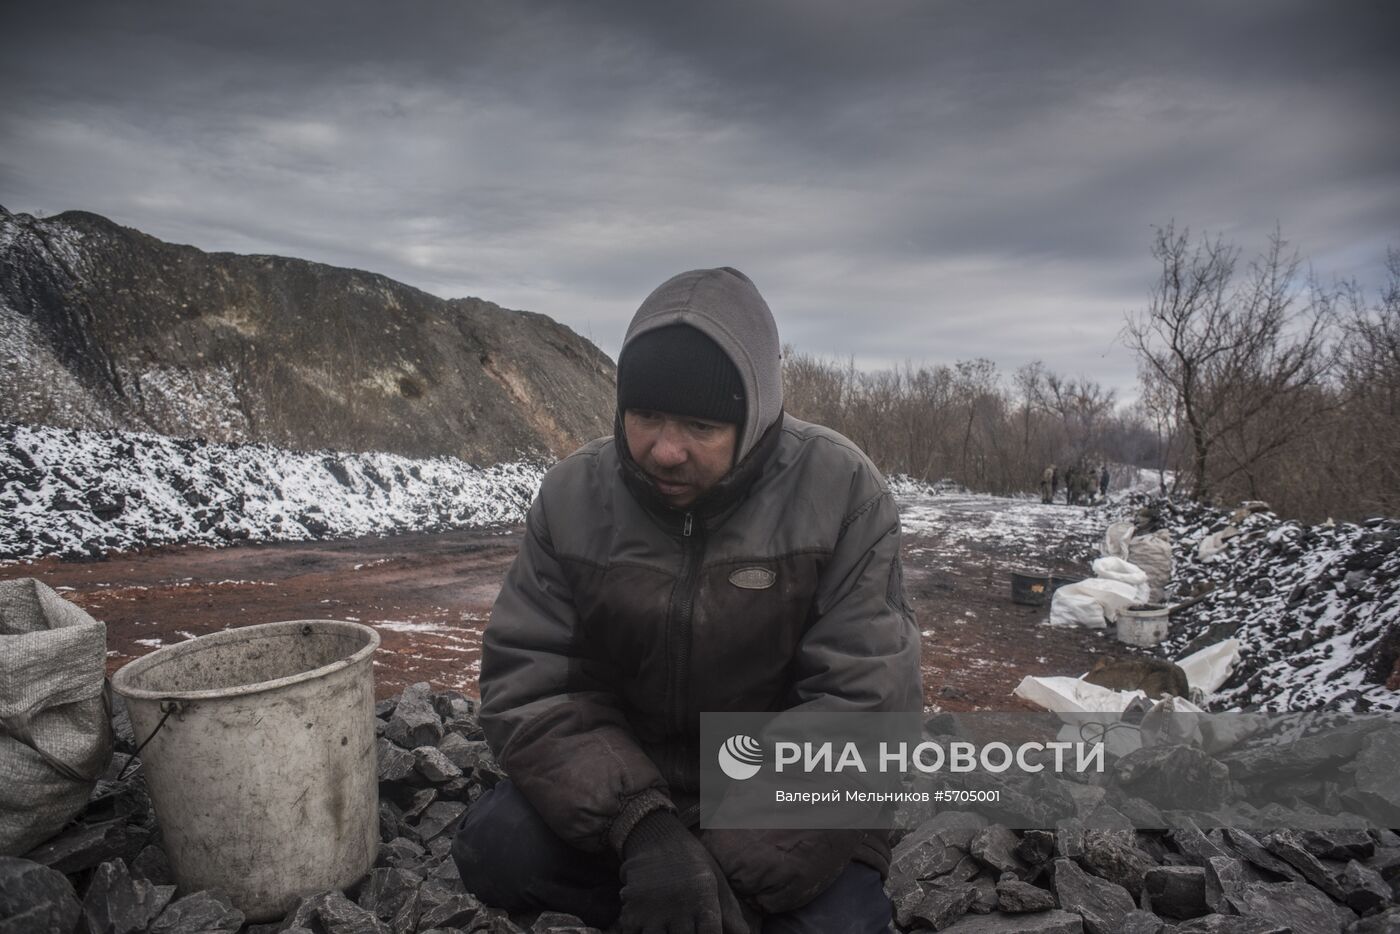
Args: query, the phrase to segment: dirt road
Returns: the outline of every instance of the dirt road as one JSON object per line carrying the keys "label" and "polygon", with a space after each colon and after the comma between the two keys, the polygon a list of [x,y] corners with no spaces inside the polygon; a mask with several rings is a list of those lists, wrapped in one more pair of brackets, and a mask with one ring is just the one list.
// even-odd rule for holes
{"label": "dirt road", "polygon": [[[377,695],[387,697],[418,680],[476,695],[481,632],[505,572],[520,542],[519,528],[317,542],[258,544],[219,549],[177,548],[122,555],[102,561],[74,563],[52,560],[0,566],[0,578],[37,577],[108,624],[108,671],[159,647],[227,627],[291,619],[347,619],[375,626],[384,641],[375,661]],[[926,702],[949,711],[1022,708],[1010,692],[1024,674],[1078,674],[1114,644],[1095,633],[1041,626],[1047,611],[1010,602],[1009,570],[1028,565],[1073,572],[1098,534],[1096,520],[1080,509],[989,497],[949,494],[904,501],[906,585],[922,631]]]}

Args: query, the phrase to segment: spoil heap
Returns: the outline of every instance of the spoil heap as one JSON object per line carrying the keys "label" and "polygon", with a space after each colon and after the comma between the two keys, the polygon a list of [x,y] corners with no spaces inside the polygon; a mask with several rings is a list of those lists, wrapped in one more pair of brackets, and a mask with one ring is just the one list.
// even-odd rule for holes
{"label": "spoil heap", "polygon": [[412,459],[391,454],[293,451],[262,444],[221,444],[140,433],[81,431],[0,423],[0,513],[15,519],[0,525],[0,560],[39,558],[48,555],[79,558],[164,545],[193,544],[220,546],[242,541],[293,541],[477,527],[520,522],[545,472],[543,463],[505,463],[482,469],[451,457]]}
{"label": "spoil heap", "polygon": [[[1258,504],[1231,513],[1183,500],[1133,496],[1111,508],[1128,519],[1140,514],[1154,528],[1168,528],[1172,534],[1175,568],[1166,601],[1175,604],[1209,591],[1202,600],[1172,615],[1171,636],[1156,649],[1165,658],[1178,658],[1223,639],[1236,638],[1242,642],[1239,665],[1211,700],[1213,709],[1400,711],[1400,520],[1373,519],[1361,524],[1306,525],[1282,520]],[[1240,530],[1217,555],[1202,558],[1197,552],[1203,539],[1231,528]]]}

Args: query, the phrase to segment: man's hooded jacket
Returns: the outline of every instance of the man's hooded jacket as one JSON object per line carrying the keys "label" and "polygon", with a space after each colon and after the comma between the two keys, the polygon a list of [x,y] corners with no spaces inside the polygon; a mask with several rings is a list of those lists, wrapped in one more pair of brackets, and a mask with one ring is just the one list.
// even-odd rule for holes
{"label": "man's hooded jacket", "polygon": [[[591,442],[550,469],[528,514],[525,540],[492,611],[483,639],[481,722],[492,750],[523,794],[559,836],[581,850],[620,850],[630,830],[651,810],[694,802],[698,793],[700,712],[803,710],[840,712],[921,710],[919,635],[902,591],[897,510],[884,481],[865,455],[842,435],[783,414],[779,343],[773,316],[752,283],[738,271],[725,268],[682,273],[658,287],[642,304],[627,333],[619,359],[624,367],[630,342],[650,330],[682,323],[699,329],[728,354],[742,377],[747,403],[732,471],[684,511],[669,507],[628,453],[619,412],[614,437]],[[887,871],[888,849],[883,833],[755,830],[706,832],[702,836],[735,888],[767,911],[788,911],[819,893],[852,857]]]}

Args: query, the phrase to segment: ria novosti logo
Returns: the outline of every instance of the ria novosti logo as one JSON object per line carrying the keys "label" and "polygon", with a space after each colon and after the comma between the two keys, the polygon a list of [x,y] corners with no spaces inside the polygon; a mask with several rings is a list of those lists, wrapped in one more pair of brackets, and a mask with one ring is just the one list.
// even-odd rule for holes
{"label": "ria novosti logo", "polygon": [[763,762],[763,752],[761,744],[752,737],[742,734],[732,736],[721,745],[718,755],[718,762],[725,775],[734,780],[746,780],[757,774]]}

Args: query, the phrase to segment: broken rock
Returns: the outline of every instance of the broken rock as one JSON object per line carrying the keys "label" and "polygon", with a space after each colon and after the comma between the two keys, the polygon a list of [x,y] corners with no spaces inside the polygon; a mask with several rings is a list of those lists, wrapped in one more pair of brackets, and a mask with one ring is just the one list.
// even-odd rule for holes
{"label": "broken rock", "polygon": [[1053,882],[1059,903],[1063,909],[1080,915],[1089,934],[1116,934],[1121,928],[1125,916],[1137,907],[1126,889],[1118,885],[1087,874],[1071,860],[1060,858],[1054,862]]}
{"label": "broken rock", "polygon": [[1256,918],[1247,918],[1234,915],[1212,914],[1173,927],[1173,934],[1293,934],[1292,929],[1287,926]]}
{"label": "broken rock", "polygon": [[1211,912],[1206,902],[1206,872],[1204,868],[1195,866],[1159,866],[1147,870],[1144,877],[1144,888],[1153,912],[1173,919],[1186,920],[1202,916]]}
{"label": "broken rock", "polygon": [[900,927],[908,927],[912,921],[912,913],[924,899],[923,889],[913,877],[891,871],[885,885],[886,894],[891,901],[896,922]]}
{"label": "broken rock", "polygon": [[29,860],[0,855],[0,934],[70,934],[78,924],[83,910],[70,883],[62,873]]}
{"label": "broken rock", "polygon": [[1230,795],[1230,772],[1227,766],[1196,748],[1184,745],[1169,745],[1143,748],[1121,757],[1114,767],[1118,785],[1128,794],[1142,797],[1158,808],[1212,810],[1224,803]]}
{"label": "broken rock", "polygon": [[1149,911],[1137,910],[1129,913],[1125,917],[1121,934],[1166,934],[1170,931],[1174,934],[1175,929],[1168,926],[1161,918]]}
{"label": "broken rock", "polygon": [[1391,887],[1377,871],[1354,859],[1350,861],[1336,881],[1344,896],[1343,901],[1352,910],[1364,916],[1385,907],[1393,898]]}
{"label": "broken rock", "polygon": [[912,920],[937,931],[947,927],[970,910],[978,895],[976,887],[967,882],[955,882],[945,885],[935,885],[928,887],[924,898],[911,913]]}
{"label": "broken rock", "polygon": [[443,738],[443,725],[434,707],[430,685],[424,682],[412,684],[403,691],[393,714],[389,719],[386,736],[403,749],[412,749],[422,746],[435,746]]}
{"label": "broken rock", "polygon": [[66,874],[70,874],[94,867],[109,859],[135,857],[144,846],[149,835],[120,819],[94,824],[80,823],[26,854],[26,858]]}
{"label": "broken rock", "polygon": [[144,879],[134,879],[123,861],[115,860],[102,863],[93,874],[83,904],[83,911],[90,931],[105,934],[132,934],[146,930],[167,906],[174,894],[175,886],[156,886]]}
{"label": "broken rock", "polygon": [[1036,914],[1006,914],[999,912],[983,915],[967,915],[944,930],[951,934],[1084,934],[1084,924],[1079,916],[1065,911],[1053,910]]}
{"label": "broken rock", "polygon": [[234,907],[226,896],[219,892],[207,890],[189,895],[172,902],[150,927],[150,934],[235,934],[244,923],[244,915]]}
{"label": "broken rock", "polygon": [[1303,883],[1288,882],[1271,884],[1251,883],[1244,887],[1238,906],[1242,915],[1290,928],[1294,934],[1333,934],[1356,919],[1356,914],[1338,905],[1313,886]]}
{"label": "broken rock", "polygon": [[1019,878],[1027,878],[1032,874],[1030,869],[1018,854],[1019,839],[1011,830],[1000,824],[985,827],[970,840],[970,851],[973,857],[1000,873],[1012,872]]}
{"label": "broken rock", "polygon": [[425,810],[414,830],[419,841],[427,844],[456,822],[466,810],[466,806],[459,802],[451,802],[437,801]]}
{"label": "broken rock", "polygon": [[1052,910],[1056,905],[1054,896],[1051,892],[1026,882],[1015,879],[1004,879],[996,884],[996,889],[1000,910],[1012,914],[1032,913]]}
{"label": "broken rock", "polygon": [[357,900],[358,906],[373,914],[388,926],[392,934],[412,934],[417,925],[419,913],[418,890],[422,877],[415,873],[399,869],[381,868],[372,871],[360,890]]}
{"label": "broken rock", "polygon": [[415,760],[417,771],[428,781],[433,784],[440,784],[462,777],[462,770],[435,746],[421,746],[414,749],[412,754]]}
{"label": "broken rock", "polygon": [[1130,831],[1108,831],[1088,830],[1084,836],[1084,852],[1079,861],[1083,867],[1095,875],[1121,886],[1135,899],[1141,892],[1145,873],[1156,865],[1150,856],[1136,848],[1136,835]]}
{"label": "broken rock", "polygon": [[1382,913],[1361,919],[1346,928],[1346,934],[1400,934],[1400,908],[1392,908]]}
{"label": "broken rock", "polygon": [[386,738],[381,737],[376,742],[376,750],[378,766],[378,781],[383,782],[395,782],[404,780],[413,774],[417,760],[413,753],[403,748]]}

